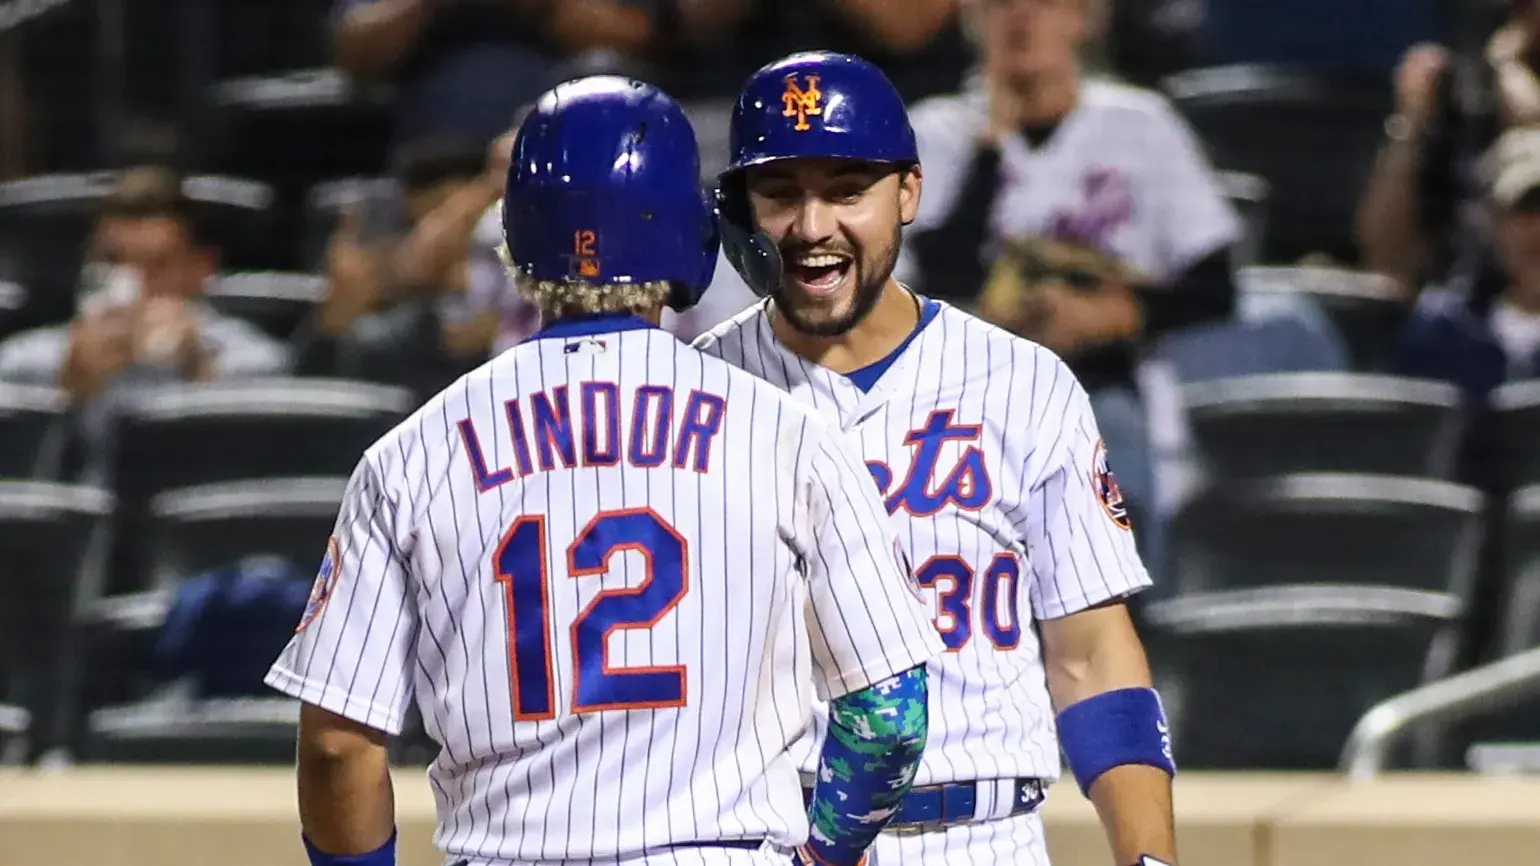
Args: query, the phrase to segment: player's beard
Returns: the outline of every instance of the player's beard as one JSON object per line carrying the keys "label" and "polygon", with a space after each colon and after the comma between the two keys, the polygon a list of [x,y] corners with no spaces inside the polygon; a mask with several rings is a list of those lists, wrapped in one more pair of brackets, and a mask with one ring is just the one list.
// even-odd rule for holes
{"label": "player's beard", "polygon": [[857,284],[851,305],[844,314],[822,321],[810,321],[798,310],[787,294],[785,277],[771,295],[778,312],[793,330],[810,337],[830,338],[844,335],[859,325],[876,306],[897,264],[902,236],[902,226],[897,226],[891,240],[881,254],[881,258],[874,263],[869,262],[863,257],[857,257],[851,266],[856,269]]}

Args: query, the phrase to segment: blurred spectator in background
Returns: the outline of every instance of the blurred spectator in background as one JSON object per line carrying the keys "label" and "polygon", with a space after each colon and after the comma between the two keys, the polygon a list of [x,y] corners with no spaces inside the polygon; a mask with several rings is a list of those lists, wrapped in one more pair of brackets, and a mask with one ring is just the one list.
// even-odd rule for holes
{"label": "blurred spectator in background", "polygon": [[1204,65],[1200,44],[1203,26],[1209,4],[1208,0],[1112,0],[1106,49],[1101,53],[1107,65],[1125,80],[1152,87],[1163,77]]}
{"label": "blurred spectator in background", "polygon": [[717,10],[713,33],[726,29],[731,34],[718,45],[700,42],[685,74],[663,78],[670,91],[686,99],[734,94],[748,76],[771,59],[801,50],[828,50],[857,54],[880,65],[908,102],[956,88],[971,59],[957,19],[958,0],[709,0]]}
{"label": "blurred spectator in background", "polygon": [[402,193],[400,202],[373,202],[376,212],[399,206],[406,219],[401,232],[366,232],[365,224],[389,219],[355,208],[345,211],[326,253],[327,293],[304,345],[302,369],[312,373],[337,372],[401,384],[426,396],[486,360],[491,350],[518,340],[538,326],[533,310],[513,292],[495,251],[501,240],[497,211],[512,138],[506,135],[497,139],[489,151],[450,140],[406,146],[398,155],[395,176]]}
{"label": "blurred spectator in background", "polygon": [[1423,296],[1400,347],[1394,370],[1404,375],[1440,379],[1462,387],[1477,417],[1468,445],[1467,475],[1471,481],[1491,490],[1502,481],[1495,473],[1496,453],[1482,418],[1490,392],[1505,381],[1540,376],[1540,127],[1509,131],[1499,141],[1491,154],[1489,203],[1495,245],[1502,273],[1501,289],[1493,295],[1475,294],[1458,285],[1429,289]]}
{"label": "blurred spectator in background", "polygon": [[[1156,93],[1082,76],[1082,49],[1101,35],[1108,11],[1105,0],[968,0],[963,11],[981,52],[981,75],[960,93],[921,102],[912,113],[926,175],[925,196],[901,266],[901,275],[934,296],[977,307],[981,315],[1062,355],[1090,392],[1123,491],[1148,528],[1155,501],[1150,441],[1135,373],[1142,345],[1165,331],[1229,317],[1236,301],[1230,254],[1242,228],[1185,121]],[[994,267],[998,254],[1014,251]]]}
{"label": "blurred spectator in background", "polygon": [[1489,39],[1481,56],[1464,57],[1441,45],[1422,43],[1407,50],[1395,74],[1395,114],[1387,120],[1385,140],[1359,208],[1356,231],[1363,258],[1362,267],[1395,278],[1410,298],[1427,282],[1444,282],[1456,271],[1477,279],[1492,260],[1484,229],[1483,187],[1476,164],[1506,127],[1540,122],[1540,0],[1510,0],[1507,22]]}
{"label": "blurred spectator in background", "polygon": [[516,111],[553,85],[562,59],[591,50],[611,50],[629,55],[666,56],[677,42],[704,43],[716,40],[735,0],[420,0],[338,0],[335,43],[337,65],[360,84],[391,83],[397,86],[397,142],[454,137],[483,146],[504,132]]}
{"label": "blurred spectator in background", "polygon": [[[206,284],[216,273],[220,255],[177,174],[165,168],[143,167],[124,172],[104,202],[91,239],[78,315],[66,325],[23,332],[0,344],[0,380],[62,388],[82,414],[88,443],[99,446],[114,399],[141,385],[282,373],[291,362],[288,349],[251,324],[216,312],[202,297]],[[100,478],[100,463],[87,474]]]}

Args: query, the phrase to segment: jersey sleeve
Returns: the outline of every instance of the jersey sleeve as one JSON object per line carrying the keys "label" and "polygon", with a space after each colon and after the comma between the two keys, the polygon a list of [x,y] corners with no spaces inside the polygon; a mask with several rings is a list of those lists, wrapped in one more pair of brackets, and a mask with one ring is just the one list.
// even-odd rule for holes
{"label": "jersey sleeve", "polygon": [[368,458],[360,463],[350,481],[305,610],[295,634],[266,675],[266,683],[282,693],[388,734],[399,735],[412,694],[412,649],[417,631],[417,614],[409,583],[408,566],[399,549],[394,533],[394,508]]}
{"label": "jersey sleeve", "polygon": [[1155,207],[1159,217],[1151,223],[1162,227],[1158,253],[1166,275],[1176,275],[1196,262],[1237,241],[1242,233],[1240,220],[1195,135],[1185,122],[1169,105],[1162,103],[1146,145],[1150,160]]}
{"label": "jersey sleeve", "polygon": [[1040,621],[1066,616],[1109,600],[1139,592],[1152,584],[1137,550],[1126,504],[1110,466],[1107,450],[1096,422],[1088,394],[1062,361],[1055,360],[1054,386],[1032,395],[1033,426],[1039,446],[1028,455],[1015,525],[1027,546],[1033,579],[1030,594],[1035,618]]}
{"label": "jersey sleeve", "polygon": [[923,605],[922,597],[870,475],[838,440],[826,434],[813,437],[805,472],[807,520],[803,548],[809,589],[809,631],[821,692],[832,700],[922,664],[945,649]]}

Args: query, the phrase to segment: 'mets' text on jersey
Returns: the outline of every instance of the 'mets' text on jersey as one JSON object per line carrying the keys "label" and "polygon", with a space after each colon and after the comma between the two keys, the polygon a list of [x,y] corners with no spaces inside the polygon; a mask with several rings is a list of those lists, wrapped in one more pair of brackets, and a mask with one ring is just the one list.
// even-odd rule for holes
{"label": "'mets' text on jersey", "polygon": [[793,747],[808,727],[819,695],[842,695],[922,664],[942,648],[901,566],[892,532],[860,460],[839,433],[779,389],[635,319],[622,319],[614,331],[547,329],[463,378],[370,449],[354,475],[307,619],[267,678],[278,689],[386,732],[396,733],[411,702],[442,751],[428,773],[438,799],[440,848],[471,863],[612,859],[682,843],[763,838],[788,847],[806,838],[807,822]]}
{"label": "'mets' text on jersey", "polygon": [[940,302],[927,301],[928,321],[869,390],[791,353],[774,338],[765,304],[755,306],[698,339],[696,346],[783,387],[838,426],[857,444],[896,528],[949,652],[930,664],[930,735],[916,785],[1010,777],[1058,777],[1059,751],[1040,647],[1032,622],[1065,616],[1149,586],[1086,394],[1062,361],[1047,350]]}

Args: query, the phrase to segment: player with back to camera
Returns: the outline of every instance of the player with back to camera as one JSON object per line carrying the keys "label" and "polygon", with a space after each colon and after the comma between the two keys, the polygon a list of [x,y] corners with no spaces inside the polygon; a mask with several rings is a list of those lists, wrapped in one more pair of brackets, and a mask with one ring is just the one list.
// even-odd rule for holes
{"label": "player with back to camera", "polygon": [[779,60],[750,77],[731,118],[731,162],[718,187],[725,251],[749,285],[768,298],[699,338],[696,346],[761,376],[809,403],[858,444],[929,599],[949,652],[930,664],[931,729],[915,786],[872,851],[872,864],[1047,864],[1040,801],[1060,772],[1060,753],[1102,818],[1117,866],[1175,861],[1170,779],[1175,771],[1163,709],[1122,599],[1149,585],[1085,390],[1055,354],[945,304],[915,294],[892,278],[903,226],[915,218],[923,185],[915,139],[900,97],[876,66],[854,56],[807,52]]}
{"label": "player with back to camera", "polygon": [[[447,388],[366,452],[350,483],[299,631],[269,672],[268,684],[302,701],[298,748],[300,812],[305,846],[315,866],[383,866],[394,862],[396,837],[386,747],[412,701],[441,751],[428,773],[437,801],[437,844],[454,864],[787,864],[802,845],[804,860],[857,863],[910,784],[926,736],[926,662],[943,649],[902,563],[895,537],[863,467],[838,434],[773,386],[677,340],[656,326],[663,307],[690,307],[710,281],[720,244],[691,126],[674,100],[643,82],[603,75],[565,83],[543,96],[519,131],[504,199],[504,232],[517,286],[541,306],[546,327]],[[833,699],[812,839],[793,747],[823,697]]]}

